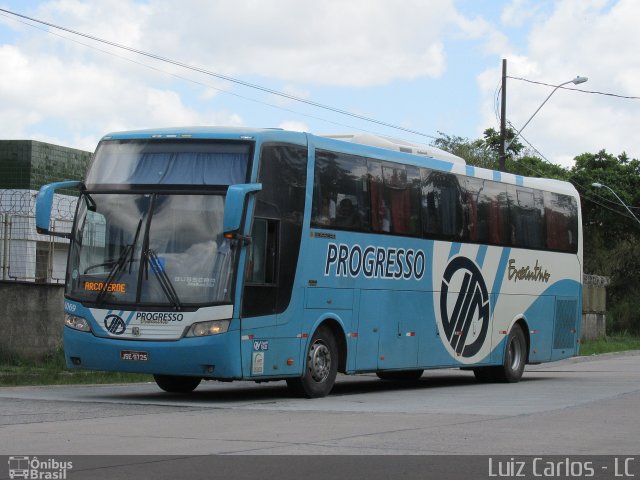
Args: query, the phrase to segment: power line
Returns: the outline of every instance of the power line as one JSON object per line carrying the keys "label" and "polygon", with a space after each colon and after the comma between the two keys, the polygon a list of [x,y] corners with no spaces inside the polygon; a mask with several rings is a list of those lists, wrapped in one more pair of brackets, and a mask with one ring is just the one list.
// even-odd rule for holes
{"label": "power line", "polygon": [[535,81],[520,77],[507,76],[507,78],[545,86],[575,91],[583,93],[600,95],[607,96],[624,99],[640,100],[640,97],[636,96],[628,96],[616,94],[597,91],[594,91],[577,88],[560,86],[555,85],[537,81]]}
{"label": "power line", "polygon": [[80,41],[57,33],[55,32],[4,14],[0,13],[0,16],[8,18],[51,35],[56,36],[64,40],[70,41],[99,52],[149,69],[169,76],[215,90],[221,93],[237,97],[241,99],[284,111],[308,118],[314,119],[334,125],[343,127],[376,135],[383,135],[378,132],[358,127],[302,112],[253,98],[220,88],[214,86],[208,83],[203,82],[167,71],[149,64],[138,61],[133,59]]}
{"label": "power line", "polygon": [[4,12],[8,14],[59,30],[63,31],[114,47],[163,62],[240,85],[309,105],[368,122],[413,134],[429,138],[436,139],[437,137],[415,130],[410,129],[369,117],[350,112],[342,109],[299,97],[256,84],[187,64],[183,62],[120,44],[48,22],[24,15],[8,10],[0,8],[0,12]]}

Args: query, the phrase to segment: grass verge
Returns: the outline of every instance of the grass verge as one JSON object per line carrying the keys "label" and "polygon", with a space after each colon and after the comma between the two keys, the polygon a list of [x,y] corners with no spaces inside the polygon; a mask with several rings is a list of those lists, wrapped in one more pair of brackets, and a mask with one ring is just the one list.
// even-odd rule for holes
{"label": "grass verge", "polygon": [[583,356],[587,356],[597,354],[608,353],[632,350],[640,350],[640,337],[623,333],[621,334],[616,334],[594,340],[586,340],[581,344],[580,353]]}
{"label": "grass verge", "polygon": [[61,350],[39,361],[16,358],[4,358],[0,360],[0,386],[47,385],[124,383],[153,381],[152,375],[110,372],[98,372],[83,370],[70,370],[66,368],[63,351]]}

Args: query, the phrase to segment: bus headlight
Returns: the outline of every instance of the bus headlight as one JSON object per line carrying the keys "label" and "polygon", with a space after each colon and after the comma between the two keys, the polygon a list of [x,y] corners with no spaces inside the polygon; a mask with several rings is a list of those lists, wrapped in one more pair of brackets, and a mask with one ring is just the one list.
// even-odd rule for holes
{"label": "bus headlight", "polygon": [[65,314],[65,325],[73,329],[79,330],[81,331],[90,332],[91,330],[90,326],[87,320],[84,318],[69,314]]}
{"label": "bus headlight", "polygon": [[195,323],[190,327],[185,337],[199,337],[204,336],[215,335],[227,332],[229,326],[230,320],[216,320],[214,321],[210,321]]}

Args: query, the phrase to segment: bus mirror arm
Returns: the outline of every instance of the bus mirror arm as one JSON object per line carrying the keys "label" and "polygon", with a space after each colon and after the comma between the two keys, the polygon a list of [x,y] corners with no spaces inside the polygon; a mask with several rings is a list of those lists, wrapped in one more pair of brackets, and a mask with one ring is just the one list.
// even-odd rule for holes
{"label": "bus mirror arm", "polygon": [[68,188],[77,188],[83,191],[84,187],[83,181],[61,181],[42,186],[39,191],[36,198],[36,231],[40,234],[48,235],[65,238],[70,238],[72,234],[64,232],[57,232],[50,230],[50,223],[55,191],[59,189]]}
{"label": "bus mirror arm", "polygon": [[242,184],[230,185],[228,189],[225,201],[223,223],[223,232],[226,238],[233,238],[242,240],[246,246],[250,241],[250,237],[243,236],[240,230],[245,208],[246,200],[250,194],[254,194],[262,190],[262,184],[258,183]]}

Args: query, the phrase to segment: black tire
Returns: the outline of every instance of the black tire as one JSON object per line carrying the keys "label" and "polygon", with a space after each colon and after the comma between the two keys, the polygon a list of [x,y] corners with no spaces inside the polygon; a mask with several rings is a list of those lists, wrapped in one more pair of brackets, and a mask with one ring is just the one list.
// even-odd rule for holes
{"label": "black tire", "polygon": [[424,372],[424,369],[418,369],[414,370],[388,371],[379,371],[375,373],[380,379],[385,380],[392,381],[413,382],[419,380]]}
{"label": "black tire", "polygon": [[521,380],[524,371],[527,358],[527,346],[525,336],[521,326],[516,324],[509,333],[505,349],[503,364],[499,366],[483,367],[472,368],[477,381],[483,383],[499,382],[500,383],[515,383]]}
{"label": "black tire", "polygon": [[325,327],[320,327],[316,331],[311,339],[307,352],[305,364],[304,373],[302,377],[287,379],[287,386],[294,395],[309,398],[316,398],[323,397],[329,394],[334,385],[338,366],[338,350],[335,338],[330,330]]}
{"label": "black tire", "polygon": [[202,379],[199,377],[177,376],[169,375],[162,375],[154,374],[153,377],[158,386],[163,390],[170,393],[190,393],[200,384]]}
{"label": "black tire", "polygon": [[522,377],[527,359],[527,345],[525,335],[520,325],[516,324],[509,333],[506,346],[503,364],[496,372],[496,380],[505,383],[517,383]]}

